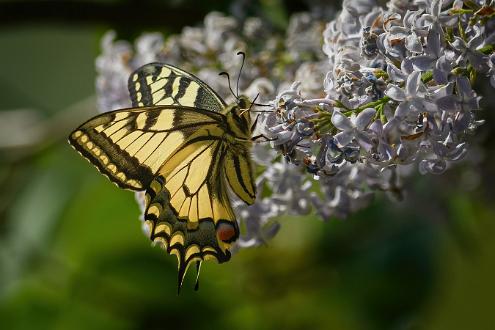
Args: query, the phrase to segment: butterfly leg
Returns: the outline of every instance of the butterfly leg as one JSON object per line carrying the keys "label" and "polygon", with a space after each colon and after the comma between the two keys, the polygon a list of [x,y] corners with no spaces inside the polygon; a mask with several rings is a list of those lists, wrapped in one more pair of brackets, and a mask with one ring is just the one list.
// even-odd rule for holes
{"label": "butterfly leg", "polygon": [[254,122],[250,129],[251,133],[253,133],[255,129],[260,115],[258,114],[256,117],[255,121]]}
{"label": "butterfly leg", "polygon": [[269,142],[277,140],[277,138],[275,138],[271,139],[262,134],[259,135],[255,136],[250,140],[252,141],[256,141],[258,139],[263,138],[266,140],[262,142]]}

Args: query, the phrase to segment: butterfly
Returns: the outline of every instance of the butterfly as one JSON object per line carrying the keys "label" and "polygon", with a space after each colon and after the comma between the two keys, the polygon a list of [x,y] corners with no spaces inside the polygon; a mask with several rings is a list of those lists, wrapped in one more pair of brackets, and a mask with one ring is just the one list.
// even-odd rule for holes
{"label": "butterfly", "polygon": [[230,200],[231,192],[249,205],[254,203],[256,196],[253,166],[250,154],[253,141],[253,132],[256,122],[252,123],[249,111],[254,103],[244,96],[238,96],[235,103],[227,105],[221,97],[204,82],[194,75],[169,64],[151,63],[139,68],[129,76],[128,87],[132,103],[131,108],[107,112],[90,119],[72,132],[69,137],[69,143],[104,175],[119,187],[135,191],[145,191],[145,204],[144,219],[149,228],[150,239],[161,244],[167,253],[176,255],[178,262],[178,289],[179,293],[188,267],[195,261],[197,266],[196,289],[198,285],[199,270],[202,262],[210,259],[222,263],[230,260],[232,243],[238,239],[240,232]]}

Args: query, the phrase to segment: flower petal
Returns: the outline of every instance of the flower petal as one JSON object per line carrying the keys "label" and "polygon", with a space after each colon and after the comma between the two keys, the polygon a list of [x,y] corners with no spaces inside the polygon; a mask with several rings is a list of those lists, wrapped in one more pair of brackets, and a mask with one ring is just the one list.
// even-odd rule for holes
{"label": "flower petal", "polygon": [[425,174],[429,173],[436,174],[440,174],[444,172],[446,168],[447,165],[444,159],[423,159],[419,164],[419,170],[421,174]]}
{"label": "flower petal", "polygon": [[437,100],[436,103],[440,110],[442,111],[453,112],[458,110],[459,108],[458,99],[456,96],[452,95],[448,95]]}
{"label": "flower petal", "polygon": [[393,99],[393,100],[401,102],[401,101],[405,101],[406,97],[404,90],[403,90],[397,86],[389,84],[387,90],[385,91],[385,95],[386,95]]}
{"label": "flower petal", "polygon": [[414,34],[411,34],[407,36],[405,45],[408,50],[414,53],[422,53],[423,51],[423,47],[419,41],[418,37]]}
{"label": "flower petal", "polygon": [[408,102],[401,102],[396,109],[394,117],[400,119],[406,117],[409,112],[409,111],[411,104]]}
{"label": "flower petal", "polygon": [[406,89],[405,89],[408,96],[416,96],[417,92],[419,91],[421,80],[421,72],[417,71],[413,71],[408,77],[406,84]]}
{"label": "flower petal", "polygon": [[437,59],[438,57],[442,55],[441,52],[441,36],[438,30],[438,26],[434,25],[432,29],[429,33],[427,39],[427,44],[426,46],[429,54]]}
{"label": "flower petal", "polygon": [[433,113],[439,110],[435,103],[429,101],[424,99],[417,98],[411,101],[412,106],[418,111],[421,112],[426,112]]}
{"label": "flower petal", "polygon": [[466,101],[467,100],[471,98],[475,97],[474,91],[472,90],[470,82],[468,78],[464,76],[461,76],[456,79],[456,89],[461,99]]}
{"label": "flower petal", "polygon": [[335,109],[334,109],[331,120],[335,127],[340,130],[343,131],[349,130],[353,128],[353,126],[351,120],[346,116],[342,114],[339,110]]}
{"label": "flower petal", "polygon": [[348,145],[352,140],[353,138],[353,132],[351,131],[344,131],[335,135],[334,138],[340,148],[341,147]]}
{"label": "flower petal", "polygon": [[373,108],[367,108],[357,115],[355,122],[355,125],[357,129],[362,131],[363,130],[368,126],[376,112],[377,111]]}
{"label": "flower petal", "polygon": [[436,59],[430,56],[424,55],[419,55],[411,58],[412,64],[414,69],[420,71],[426,71],[430,69],[433,65],[435,63]]}
{"label": "flower petal", "polygon": [[390,79],[395,82],[401,82],[406,80],[407,76],[398,68],[393,64],[387,62],[387,75],[388,73]]}
{"label": "flower petal", "polygon": [[360,131],[357,131],[356,134],[358,144],[367,152],[369,152],[373,146],[371,138],[370,135]]}

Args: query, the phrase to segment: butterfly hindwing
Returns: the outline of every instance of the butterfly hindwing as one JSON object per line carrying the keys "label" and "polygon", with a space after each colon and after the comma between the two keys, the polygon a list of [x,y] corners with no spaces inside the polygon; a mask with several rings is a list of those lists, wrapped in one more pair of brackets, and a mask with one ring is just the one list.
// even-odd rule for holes
{"label": "butterfly hindwing", "polygon": [[128,82],[128,86],[133,106],[137,107],[157,105],[171,105],[193,107],[217,112],[221,112],[226,106],[221,97],[216,93],[205,83],[195,76],[176,67],[168,64],[156,63],[151,63],[143,66],[136,70],[130,77]]}
{"label": "butterfly hindwing", "polygon": [[[211,218],[200,219],[196,227],[192,229],[188,227],[187,221],[180,220],[177,214],[170,206],[170,194],[164,185],[165,181],[160,175],[153,183],[146,193],[146,198],[149,202],[148,206],[145,212],[145,221],[150,225],[150,238],[155,242],[159,242],[166,251],[170,254],[175,254],[178,260],[179,278],[179,285],[181,284],[186,271],[190,264],[195,261],[215,260],[221,263],[230,260],[229,244],[218,239],[218,230],[223,230],[224,220],[215,223]],[[231,242],[237,238],[239,230],[235,221],[227,222],[227,228],[231,229],[233,234]],[[224,203],[214,197],[210,203]],[[222,205],[222,207],[230,207],[227,205]]]}
{"label": "butterfly hindwing", "polygon": [[236,240],[239,235],[239,229],[228,197],[226,183],[222,172],[225,165],[224,161],[227,151],[227,147],[218,136],[204,134],[199,134],[193,138],[166,162],[159,172],[159,176],[151,185],[150,189],[146,192],[147,207],[144,220],[151,221],[151,239],[158,237],[168,252],[176,254],[179,262],[179,284],[181,283],[186,270],[192,262],[205,260],[209,258],[222,262],[230,259],[229,249],[232,242]]}
{"label": "butterfly hindwing", "polygon": [[225,162],[224,173],[231,188],[234,193],[247,204],[250,205],[254,203],[256,196],[256,187],[254,183],[254,174],[250,155],[248,149],[243,149],[239,148],[234,151],[230,150],[226,153]]}
{"label": "butterfly hindwing", "polygon": [[226,184],[222,171],[223,161],[227,152],[225,143],[210,136],[209,140],[194,139],[168,160],[146,193],[147,207],[145,213],[145,221],[149,222],[151,239],[161,242],[163,247],[168,253],[176,255],[178,259],[179,277],[179,288],[188,267],[192,262],[213,259],[219,262],[224,262],[230,259],[229,248],[239,235],[239,229],[228,197]]}
{"label": "butterfly hindwing", "polygon": [[224,120],[221,114],[208,111],[185,107],[171,106],[156,106],[119,110],[102,114],[88,121],[72,132],[69,138],[71,145],[93,164],[113,182],[122,188],[134,190],[146,190],[158,171],[171,154],[183,144],[186,139],[201,127],[208,127],[215,128]]}

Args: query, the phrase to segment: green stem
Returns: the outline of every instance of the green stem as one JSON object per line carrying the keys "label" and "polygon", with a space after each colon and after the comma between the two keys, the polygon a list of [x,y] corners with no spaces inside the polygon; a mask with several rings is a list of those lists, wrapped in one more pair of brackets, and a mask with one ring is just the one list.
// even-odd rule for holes
{"label": "green stem", "polygon": [[340,108],[342,108],[349,111],[351,111],[353,110],[347,107],[342,103],[338,100],[334,100],[335,106],[335,107]]}
{"label": "green stem", "polygon": [[472,85],[475,83],[476,79],[477,73],[473,66],[470,63],[467,68],[468,76]]}
{"label": "green stem", "polygon": [[422,74],[421,79],[423,83],[427,83],[433,79],[433,72],[431,71],[427,71]]}
{"label": "green stem", "polygon": [[459,18],[458,22],[458,26],[460,37],[466,42],[467,42],[467,38],[466,37],[465,32],[462,26],[461,20]]}
{"label": "green stem", "polygon": [[474,10],[472,9],[451,9],[449,12],[450,15],[455,15],[470,14],[474,13]]}
{"label": "green stem", "polygon": [[383,105],[387,103],[391,100],[391,98],[387,96],[384,96],[384,97],[376,101],[371,102],[363,105],[355,109],[348,111],[344,112],[344,115],[352,115],[350,114],[355,113],[357,114],[368,108],[375,108],[378,106]]}
{"label": "green stem", "polygon": [[479,6],[473,1],[464,1],[464,5],[465,5],[470,8],[474,11],[475,10],[479,10],[480,6]]}
{"label": "green stem", "polygon": [[495,50],[495,45],[485,45],[485,46],[477,50],[486,55],[488,55],[494,52]]}
{"label": "green stem", "polygon": [[463,75],[467,76],[469,75],[469,71],[465,68],[461,67],[455,67],[451,72],[452,74],[457,75]]}

